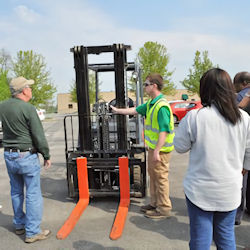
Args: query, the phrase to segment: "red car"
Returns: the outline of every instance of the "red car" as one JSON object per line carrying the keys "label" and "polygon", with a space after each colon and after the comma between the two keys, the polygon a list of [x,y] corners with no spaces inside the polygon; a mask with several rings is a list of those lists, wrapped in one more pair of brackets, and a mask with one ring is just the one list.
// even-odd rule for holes
{"label": "red car", "polygon": [[201,109],[199,108],[203,107],[200,101],[179,101],[175,102],[171,102],[169,103],[173,113],[174,119],[174,123],[178,123],[187,113],[188,112],[193,109]]}

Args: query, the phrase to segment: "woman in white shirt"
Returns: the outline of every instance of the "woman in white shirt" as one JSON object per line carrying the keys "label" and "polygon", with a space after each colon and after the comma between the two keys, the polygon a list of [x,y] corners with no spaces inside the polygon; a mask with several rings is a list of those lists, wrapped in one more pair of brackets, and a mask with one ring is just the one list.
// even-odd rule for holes
{"label": "woman in white shirt", "polygon": [[236,210],[240,203],[241,199],[242,171],[250,170],[250,120],[248,114],[237,107],[233,85],[230,77],[226,71],[215,68],[206,72],[202,77],[200,81],[200,95],[203,106],[200,110],[191,110],[182,120],[178,127],[174,141],[176,152],[183,153],[190,151],[190,155],[188,169],[184,181],[184,190],[186,197],[190,223],[190,240],[189,245],[191,250],[209,250],[213,239],[218,249],[229,250],[236,249],[235,243],[234,226]]}

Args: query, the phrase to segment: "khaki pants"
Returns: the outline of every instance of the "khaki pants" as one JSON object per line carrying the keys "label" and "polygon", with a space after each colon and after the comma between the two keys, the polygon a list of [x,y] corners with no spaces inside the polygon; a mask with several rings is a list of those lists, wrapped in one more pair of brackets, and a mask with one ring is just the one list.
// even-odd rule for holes
{"label": "khaki pants", "polygon": [[169,164],[171,153],[168,153],[160,152],[160,155],[161,161],[157,163],[153,161],[153,154],[154,150],[153,149],[149,149],[148,154],[148,173],[150,177],[150,190],[151,202],[150,204],[155,207],[157,211],[164,215],[168,213],[172,208],[172,205],[169,196],[169,182],[168,178],[169,168]]}

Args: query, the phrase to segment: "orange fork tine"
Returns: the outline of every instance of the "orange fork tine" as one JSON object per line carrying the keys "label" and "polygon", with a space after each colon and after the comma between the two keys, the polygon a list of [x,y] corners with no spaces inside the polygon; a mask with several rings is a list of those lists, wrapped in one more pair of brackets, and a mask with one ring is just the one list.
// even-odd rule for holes
{"label": "orange fork tine", "polygon": [[113,241],[121,237],[124,227],[128,211],[128,209],[130,202],[130,183],[129,179],[128,162],[128,158],[126,157],[120,157],[119,160],[119,171],[120,191],[120,202],[119,206],[113,226],[111,230],[110,237]]}
{"label": "orange fork tine", "polygon": [[64,224],[58,232],[57,234],[57,238],[60,239],[65,239],[71,232],[75,226],[84,210],[85,210],[89,203],[89,193],[88,180],[87,163],[87,159],[85,156],[84,158],[80,157],[76,159],[77,163],[77,170],[78,178],[79,196],[79,200],[77,204]]}

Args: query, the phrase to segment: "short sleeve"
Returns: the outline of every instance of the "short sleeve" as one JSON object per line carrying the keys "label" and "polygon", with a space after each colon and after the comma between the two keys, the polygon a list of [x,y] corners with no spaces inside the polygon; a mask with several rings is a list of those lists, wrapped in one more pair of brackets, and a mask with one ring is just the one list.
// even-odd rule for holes
{"label": "short sleeve", "polygon": [[147,107],[147,103],[143,103],[145,104],[140,105],[137,107],[136,108],[136,112],[143,116],[146,116]]}

